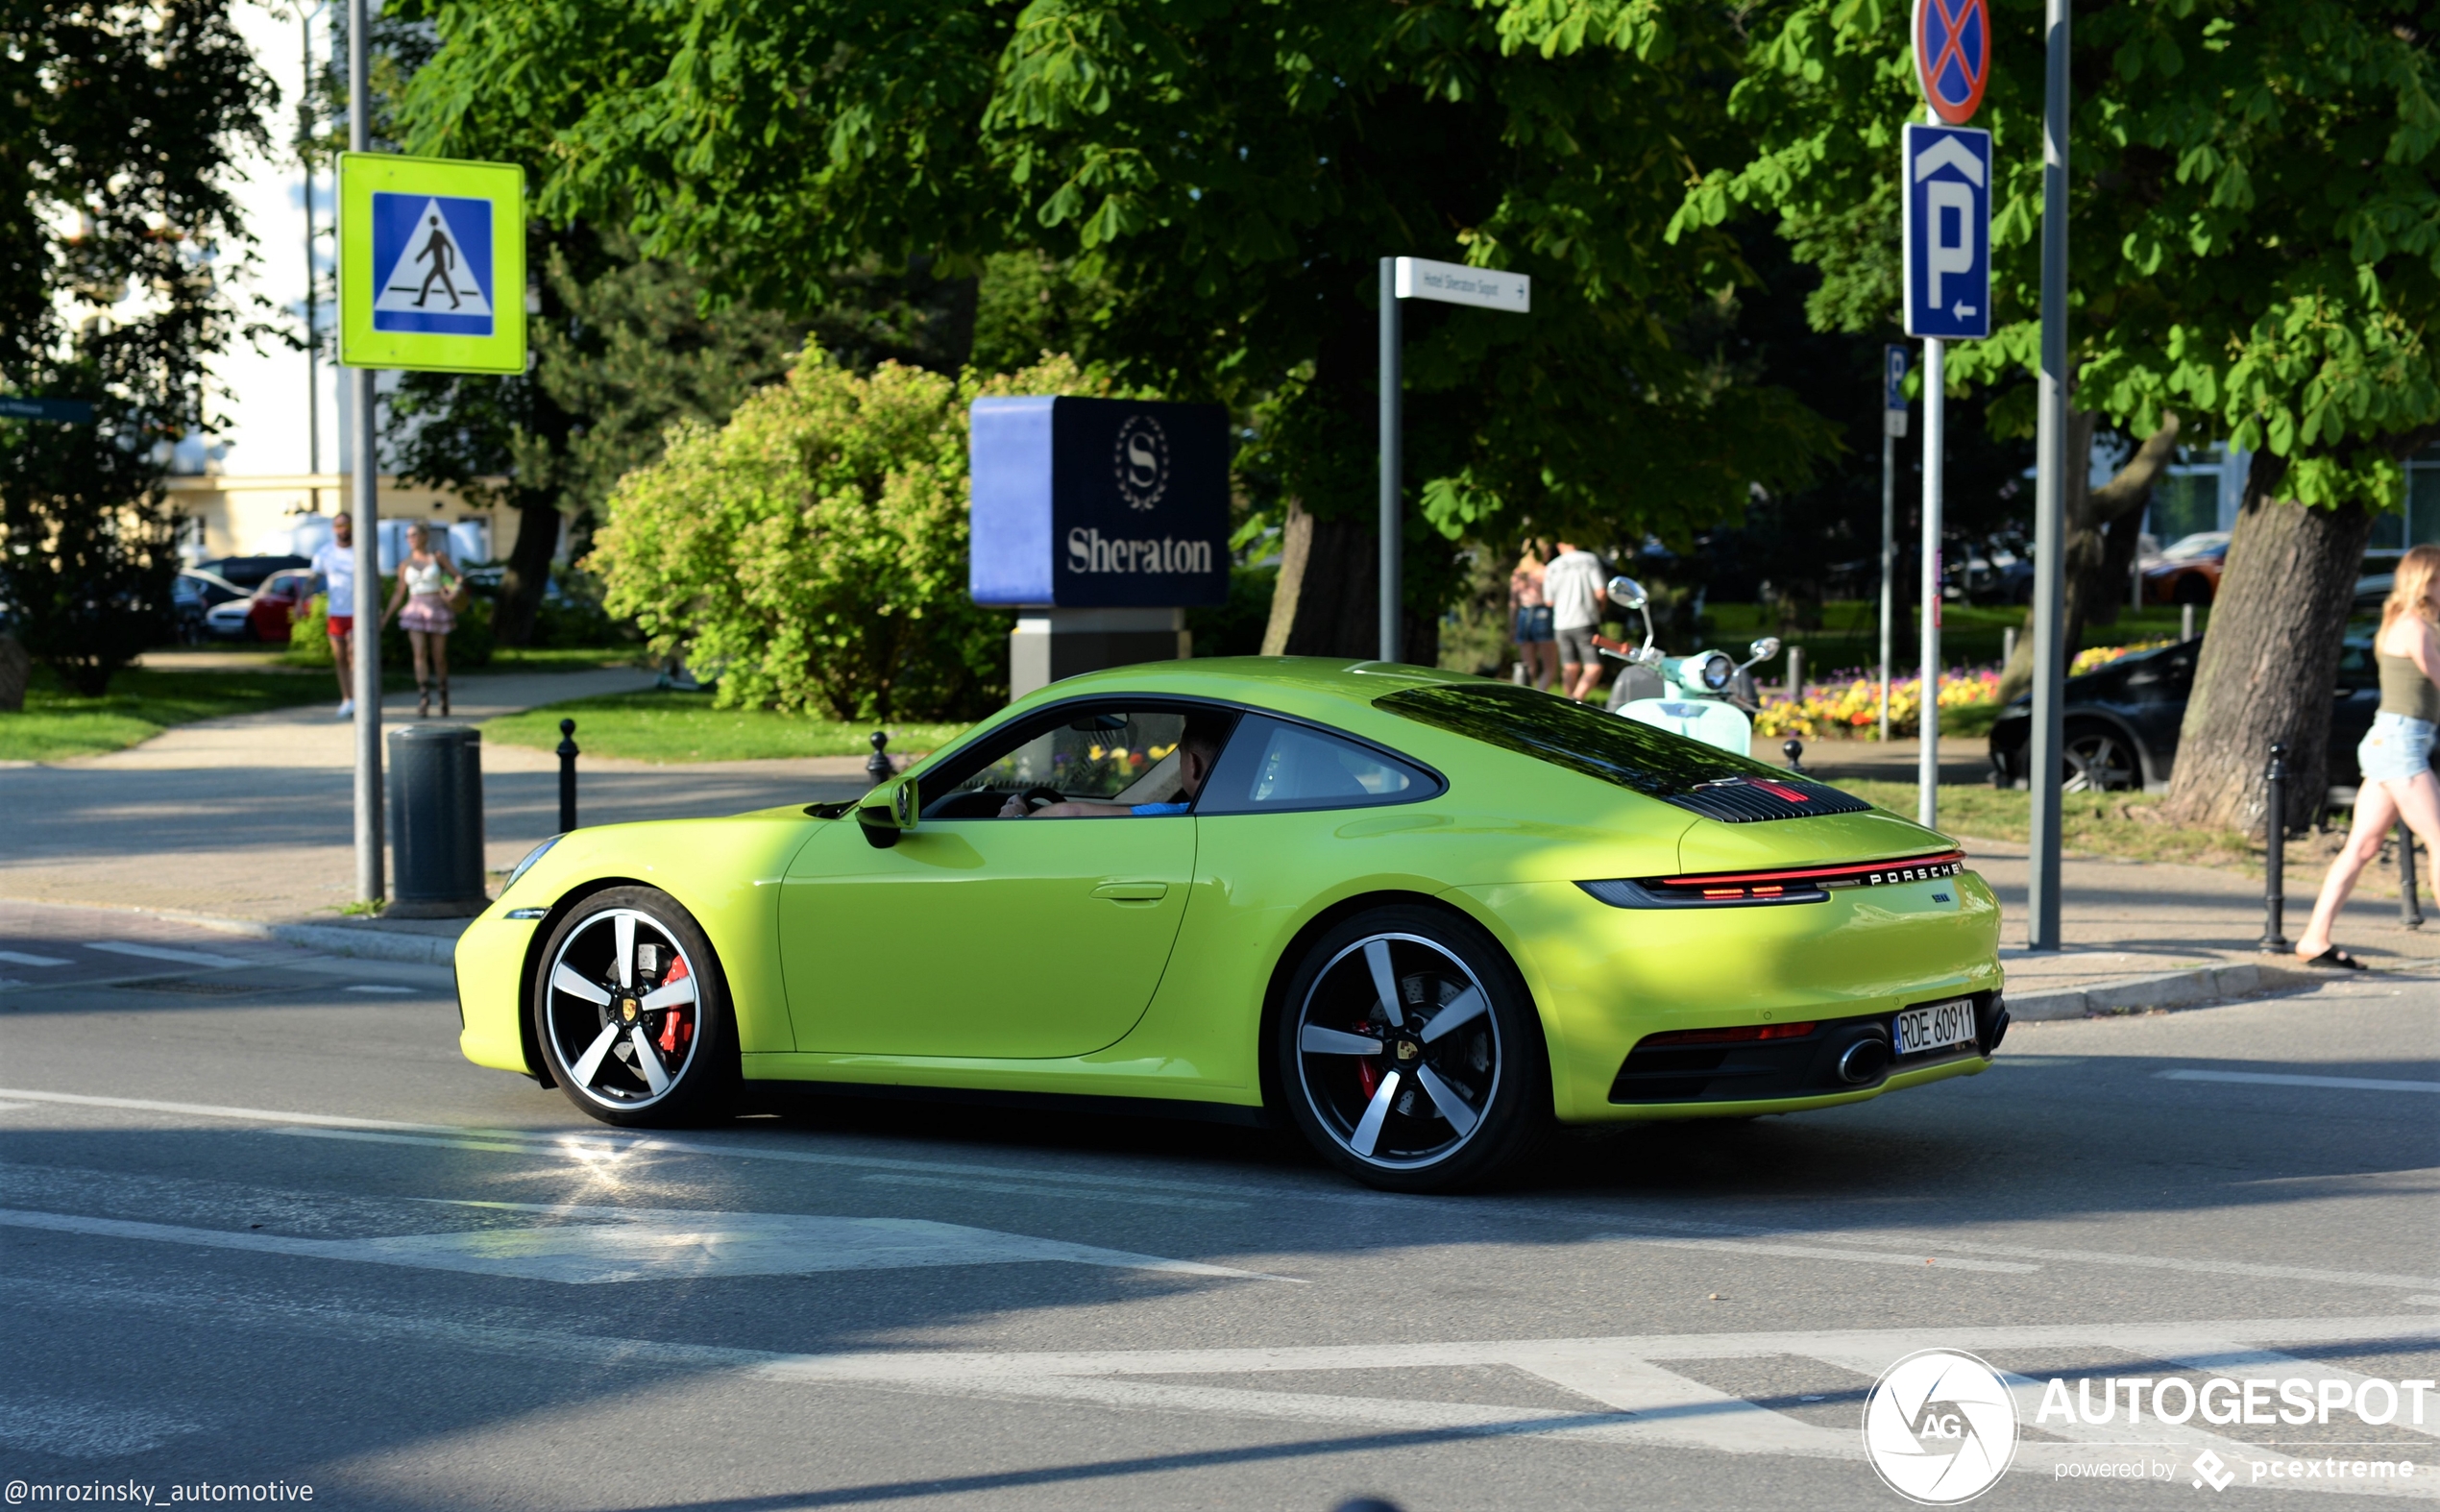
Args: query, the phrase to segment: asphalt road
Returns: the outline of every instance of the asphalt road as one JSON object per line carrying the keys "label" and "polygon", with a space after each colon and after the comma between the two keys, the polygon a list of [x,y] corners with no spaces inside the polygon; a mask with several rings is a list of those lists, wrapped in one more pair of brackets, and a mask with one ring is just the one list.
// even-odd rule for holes
{"label": "asphalt road", "polygon": [[[1329,1508],[1366,1493],[1409,1508],[1903,1508],[1865,1458],[1859,1425],[1875,1376],[1917,1348],[1965,1349],[2020,1377],[2014,1466],[1978,1505],[2150,1506],[2332,1491],[2440,1494],[2440,1394],[2387,1426],[2033,1423],[2046,1378],[2440,1378],[2440,987],[2389,977],[2219,1010],[2018,1028],[1993,1072],[1848,1110],[1745,1124],[1660,1126],[1566,1141],[1528,1190],[1468,1199],[1396,1199],[1345,1185],[1282,1136],[1200,1126],[803,1101],[684,1134],[635,1137],[583,1120],[554,1092],[462,1063],[446,973],[322,958],[98,910],[1,910],[0,1128],[0,1480],[44,1486],[313,1488],[314,1504],[375,1508]],[[2308,1456],[2414,1462],[2409,1480],[2291,1482],[2266,1468]],[[2188,1467],[2207,1449],[2234,1479],[2222,1494]],[[2146,1480],[2087,1478],[2099,1464],[2144,1466]]]}

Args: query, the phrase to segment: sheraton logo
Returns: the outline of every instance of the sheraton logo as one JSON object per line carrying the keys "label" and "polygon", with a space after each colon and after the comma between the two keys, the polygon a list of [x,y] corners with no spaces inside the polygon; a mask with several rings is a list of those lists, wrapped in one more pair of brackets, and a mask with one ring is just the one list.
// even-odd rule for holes
{"label": "sheraton logo", "polygon": [[1071,573],[1139,573],[1161,574],[1207,573],[1212,571],[1213,549],[1210,540],[1107,538],[1096,528],[1076,525],[1067,532],[1066,571]]}

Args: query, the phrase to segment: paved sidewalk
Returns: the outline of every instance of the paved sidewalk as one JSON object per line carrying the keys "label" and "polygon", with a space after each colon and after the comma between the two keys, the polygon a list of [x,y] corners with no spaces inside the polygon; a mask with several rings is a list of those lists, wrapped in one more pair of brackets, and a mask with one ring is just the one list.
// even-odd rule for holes
{"label": "paved sidewalk", "polygon": [[[130,750],[56,764],[0,769],[0,896],[264,921],[339,920],[338,909],[353,897],[353,725],[315,706],[181,725]],[[580,817],[588,824],[724,813],[856,796],[867,789],[860,757],[658,767],[586,756],[580,764]],[[486,865],[502,871],[557,827],[556,759],[547,752],[485,744]],[[453,721],[470,723],[534,705],[649,687],[649,671],[605,669],[575,672],[471,675],[453,680]],[[394,728],[413,719],[412,692],[384,698],[384,723]]]}

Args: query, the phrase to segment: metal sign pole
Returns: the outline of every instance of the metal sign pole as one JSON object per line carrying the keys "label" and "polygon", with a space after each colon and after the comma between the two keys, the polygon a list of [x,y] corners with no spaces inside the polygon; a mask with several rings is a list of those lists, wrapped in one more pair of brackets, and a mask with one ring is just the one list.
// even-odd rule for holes
{"label": "metal sign pole", "polygon": [[[355,577],[355,624],[353,636],[355,730],[354,825],[357,898],[377,903],[385,897],[381,722],[380,603],[375,372],[359,366],[351,370],[354,430],[352,502]],[[354,153],[369,151],[369,91],[367,78],[368,6],[365,0],[349,0],[350,146]]]}
{"label": "metal sign pole", "polygon": [[2048,0],[2043,193],[2041,318],[2034,602],[2034,682],[2028,767],[2030,793],[2028,949],[2044,951],[2062,949],[2061,887],[2061,775],[2063,766],[2063,686],[2067,656],[2063,639],[2063,500],[2069,465],[2087,465],[2067,455],[2067,166],[2069,8],[2065,0]]}
{"label": "metal sign pole", "polygon": [[1891,682],[1893,660],[1894,577],[1897,567],[1894,500],[1895,440],[1906,435],[1908,415],[1903,391],[1907,355],[1905,347],[1893,344],[1885,347],[1882,378],[1884,390],[1882,473],[1882,540],[1877,673],[1879,684],[1878,738],[1886,744],[1891,738],[1890,704]]}
{"label": "metal sign pole", "polygon": [[1919,692],[1918,822],[1927,827],[1937,827],[1939,762],[1939,681],[1940,659],[1944,419],[1944,342],[1939,338],[1924,339],[1924,387],[1923,482],[1921,520],[1921,682]]}
{"label": "metal sign pole", "polygon": [[1402,432],[1403,338],[1401,302],[1397,292],[1396,257],[1381,257],[1379,272],[1379,660],[1392,664],[1402,660]]}

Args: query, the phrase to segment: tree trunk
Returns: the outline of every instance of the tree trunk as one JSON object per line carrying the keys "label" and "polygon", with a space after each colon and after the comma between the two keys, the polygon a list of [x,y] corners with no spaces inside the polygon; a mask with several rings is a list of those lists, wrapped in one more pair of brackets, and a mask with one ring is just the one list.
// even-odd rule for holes
{"label": "tree trunk", "polygon": [[2357,503],[2328,510],[2279,500],[2287,462],[2265,451],[2255,454],[2187,704],[2164,817],[2180,825],[2255,832],[2265,823],[2264,768],[2272,742],[2287,745],[2285,831],[2312,821],[2325,803],[2331,696],[2346,623],[2374,517]]}
{"label": "tree trunk", "polygon": [[30,656],[18,641],[6,633],[0,633],[0,712],[15,713],[23,710],[32,666]]}
{"label": "tree trunk", "polygon": [[549,586],[550,567],[557,549],[561,521],[555,494],[547,490],[517,490],[519,533],[504,572],[494,608],[493,631],[497,645],[519,647],[530,646],[537,614]]}
{"label": "tree trunk", "polygon": [[1379,593],[1378,533],[1372,523],[1359,516],[1326,521],[1309,513],[1293,498],[1283,530],[1280,571],[1262,647],[1263,655],[1316,655],[1371,659],[1379,650],[1378,597]]}
{"label": "tree trunk", "polygon": [[[2140,511],[2160,476],[2174,459],[2181,425],[2175,413],[2164,414],[2162,425],[2104,487],[2090,490],[2087,472],[2073,460],[2089,456],[2098,418],[2095,414],[2069,412],[2069,465],[2063,511],[2066,540],[2064,557],[2064,655],[2071,659],[2082,648],[2086,625],[2115,623],[2118,607],[2128,596],[2127,580]],[[2023,695],[2033,684],[2034,635],[2020,635],[2014,656],[2003,672],[1998,696],[2004,704]]]}

